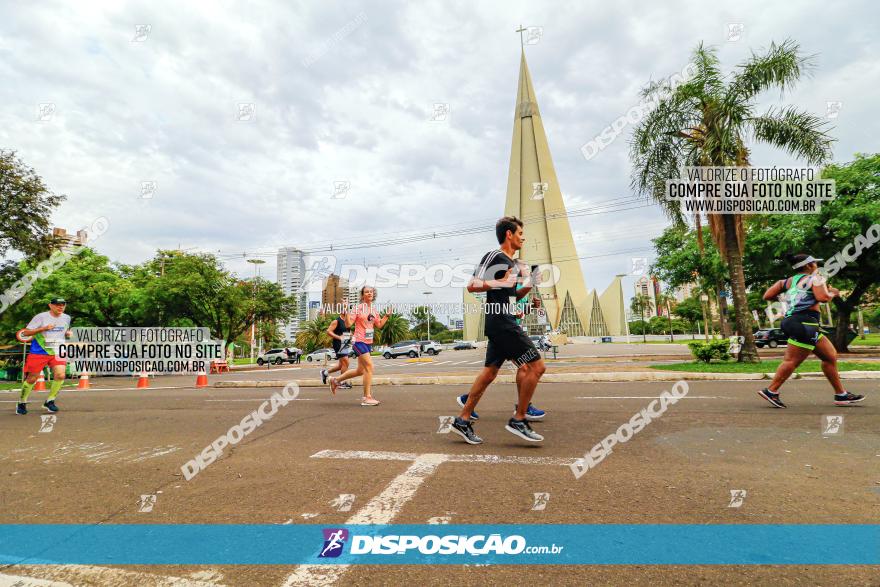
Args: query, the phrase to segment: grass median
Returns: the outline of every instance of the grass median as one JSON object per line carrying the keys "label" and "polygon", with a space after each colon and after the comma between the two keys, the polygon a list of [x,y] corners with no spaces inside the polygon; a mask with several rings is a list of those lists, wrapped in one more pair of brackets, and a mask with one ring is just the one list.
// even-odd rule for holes
{"label": "grass median", "polygon": [[[755,363],[741,363],[734,361],[724,361],[707,363],[701,362],[692,362],[650,365],[654,369],[673,371],[717,373],[774,373],[781,360],[768,360]],[[838,361],[838,370],[843,371],[880,371],[880,363],[871,363],[844,361]],[[806,360],[795,371],[799,373],[821,372],[821,362],[817,360]]]}

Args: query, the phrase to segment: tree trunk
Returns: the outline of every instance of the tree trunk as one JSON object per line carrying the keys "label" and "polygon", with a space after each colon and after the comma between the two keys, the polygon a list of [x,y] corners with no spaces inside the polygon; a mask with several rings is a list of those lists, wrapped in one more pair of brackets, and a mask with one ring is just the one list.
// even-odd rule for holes
{"label": "tree trunk", "polygon": [[758,362],[759,360],[752,330],[752,322],[748,307],[742,258],[736,232],[735,216],[725,213],[723,220],[725,231],[724,235],[727,261],[730,274],[731,288],[734,303],[736,330],[738,335],[744,338],[740,353],[738,358],[739,362]]}
{"label": "tree trunk", "polygon": [[832,302],[836,310],[837,324],[831,335],[831,340],[838,352],[848,352],[848,328],[850,321],[851,314],[856,307],[860,304],[862,296],[870,286],[870,284],[857,283],[855,287],[850,294],[845,300],[839,297],[833,298]]}
{"label": "tree trunk", "polygon": [[727,317],[727,309],[728,309],[726,297],[722,296],[719,294],[717,299],[718,301],[719,312],[721,333],[723,338],[729,338],[731,335],[730,326]]}

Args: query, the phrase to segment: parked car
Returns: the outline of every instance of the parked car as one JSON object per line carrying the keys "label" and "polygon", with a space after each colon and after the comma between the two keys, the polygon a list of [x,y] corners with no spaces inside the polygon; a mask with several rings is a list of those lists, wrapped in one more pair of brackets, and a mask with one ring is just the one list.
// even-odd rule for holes
{"label": "parked car", "polygon": [[294,356],[288,357],[288,356],[284,348],[278,348],[274,349],[269,349],[258,356],[257,360],[257,364],[261,366],[267,363],[279,365],[286,362],[290,363],[294,363]]}
{"label": "parked car", "polygon": [[309,362],[322,361],[326,358],[328,360],[335,360],[336,356],[334,351],[330,348],[323,348],[325,349],[320,349],[306,355],[305,359]]}
{"label": "parked car", "polygon": [[405,355],[413,358],[418,357],[421,349],[419,341],[410,340],[394,343],[383,352],[383,357],[386,359],[390,359]]}
{"label": "parked car", "polygon": [[443,350],[441,345],[433,341],[425,340],[419,342],[421,349],[422,353],[432,356],[438,354]]}
{"label": "parked car", "polygon": [[452,346],[453,350],[462,350],[477,349],[476,345],[472,342],[468,341],[458,341]]}
{"label": "parked car", "polygon": [[766,329],[757,331],[754,335],[755,343],[757,347],[762,348],[766,345],[771,348],[775,348],[780,344],[787,344],[788,336],[780,329]]}

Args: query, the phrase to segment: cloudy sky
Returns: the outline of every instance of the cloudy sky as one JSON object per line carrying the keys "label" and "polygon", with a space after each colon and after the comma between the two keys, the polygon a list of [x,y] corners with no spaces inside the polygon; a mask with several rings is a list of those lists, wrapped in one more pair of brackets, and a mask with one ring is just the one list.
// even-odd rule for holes
{"label": "cloudy sky", "polygon": [[[794,2],[775,6],[765,1],[644,3],[572,2],[165,2],[4,3],[0,7],[0,148],[12,148],[45,178],[52,189],[69,197],[55,214],[55,225],[75,230],[104,215],[111,226],[93,246],[115,261],[139,262],[151,257],[158,247],[217,252],[230,269],[246,276],[253,271],[243,259],[259,256],[267,260],[262,274],[274,278],[274,250],[287,244],[311,250],[332,241],[354,243],[491,223],[503,212],[519,57],[518,25],[542,27],[542,36],[526,52],[562,190],[569,210],[629,197],[628,128],[608,147],[588,161],[579,148],[638,102],[638,90],[648,81],[680,72],[697,42],[718,46],[722,62],[728,69],[772,42],[791,37],[816,58],[814,74],[788,93],[761,96],[766,106],[783,101],[825,116],[830,102],[840,103],[830,118],[837,162],[877,149],[880,66],[875,6],[870,2]],[[664,219],[652,205],[636,209],[576,217],[571,222],[588,286],[603,289],[615,274],[629,272],[632,257],[651,256],[650,239],[663,231]],[[496,245],[491,231],[477,235],[337,252],[339,263],[473,262]],[[758,146],[752,151],[755,165],[794,165],[787,155]],[[398,301],[420,301],[423,285],[386,294]],[[439,290],[432,301],[460,301],[460,291]],[[450,105],[446,121],[431,121],[437,103]],[[344,197],[333,198],[336,182],[349,182]]]}

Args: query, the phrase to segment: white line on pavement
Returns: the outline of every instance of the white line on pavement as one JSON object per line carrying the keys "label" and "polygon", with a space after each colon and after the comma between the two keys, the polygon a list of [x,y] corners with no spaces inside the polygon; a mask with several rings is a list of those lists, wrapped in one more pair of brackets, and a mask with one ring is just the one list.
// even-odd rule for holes
{"label": "white line on pavement", "polygon": [[[661,399],[662,396],[580,396],[575,399]],[[679,399],[729,399],[729,398],[722,396],[685,396]]]}
{"label": "white line on pavement", "polygon": [[[350,451],[324,450],[315,454],[310,458],[325,458],[412,461],[410,466],[387,485],[384,490],[346,521],[346,525],[369,524],[390,524],[406,503],[412,499],[421,484],[444,462],[479,462],[499,464],[568,465],[576,460],[550,457],[524,457],[489,455],[460,455],[429,453],[424,454],[370,451]],[[315,586],[326,587],[334,584],[348,569],[351,565],[300,565],[284,582],[283,587]]]}

